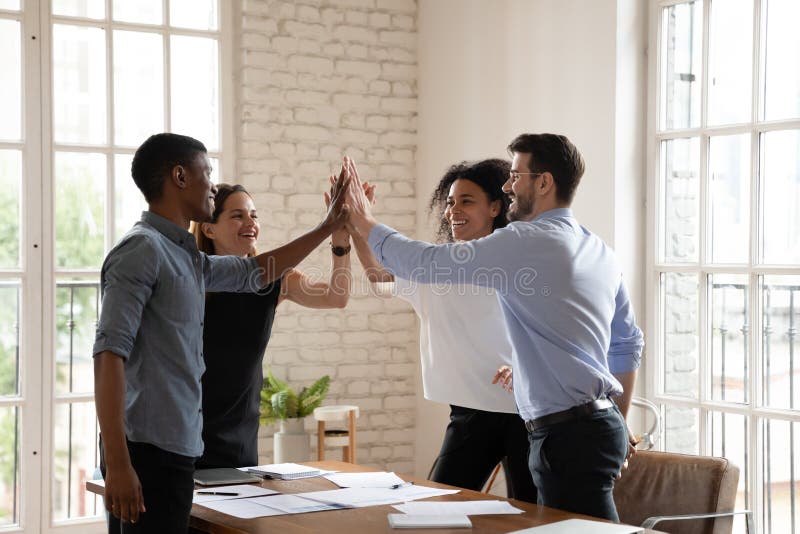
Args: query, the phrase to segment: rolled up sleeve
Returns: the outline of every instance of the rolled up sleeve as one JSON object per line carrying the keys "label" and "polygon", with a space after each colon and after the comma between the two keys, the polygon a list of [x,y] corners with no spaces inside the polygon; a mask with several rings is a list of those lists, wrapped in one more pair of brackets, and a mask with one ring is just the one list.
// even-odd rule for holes
{"label": "rolled up sleeve", "polygon": [[261,271],[258,262],[255,258],[242,258],[234,256],[216,256],[203,254],[203,272],[206,290],[221,292],[248,292],[253,293],[261,291],[263,286]]}
{"label": "rolled up sleeve", "polygon": [[614,374],[619,374],[631,372],[639,368],[641,361],[642,350],[644,346],[643,334],[636,324],[632,306],[624,282],[620,281],[620,285],[615,299],[616,309],[611,326],[611,340],[608,355],[609,371]]}
{"label": "rolled up sleeve", "polygon": [[158,270],[158,257],[154,250],[153,245],[145,235],[132,235],[115,247],[105,260],[101,274],[101,284],[102,304],[93,351],[94,356],[104,351],[111,351],[125,359],[130,356],[141,322],[143,310],[152,293],[157,280]]}

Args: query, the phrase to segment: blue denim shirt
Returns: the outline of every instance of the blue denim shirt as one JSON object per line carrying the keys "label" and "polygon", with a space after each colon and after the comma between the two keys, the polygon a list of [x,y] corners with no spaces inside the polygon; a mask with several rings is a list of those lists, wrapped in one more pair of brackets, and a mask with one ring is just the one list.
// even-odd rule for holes
{"label": "blue denim shirt", "polygon": [[164,218],[148,211],[108,254],[101,270],[102,303],[93,354],[110,351],[123,358],[126,382],[125,403],[125,434],[130,441],[149,443],[176,454],[197,457],[202,454],[201,377],[205,369],[202,353],[205,291],[249,292],[258,290],[262,281],[255,258],[244,259],[232,256],[209,256],[199,251],[193,235]]}
{"label": "blue denim shirt", "polygon": [[495,288],[511,339],[515,399],[521,416],[527,420],[563,410],[601,397],[622,394],[622,386],[612,375],[633,371],[639,367],[644,340],[637,324],[614,252],[600,239],[579,224],[569,209],[552,209],[527,222],[514,222],[479,240],[453,244],[435,245],[410,240],[388,227],[379,224],[370,232],[369,243],[379,261],[398,277],[444,287],[450,284],[473,284]]}

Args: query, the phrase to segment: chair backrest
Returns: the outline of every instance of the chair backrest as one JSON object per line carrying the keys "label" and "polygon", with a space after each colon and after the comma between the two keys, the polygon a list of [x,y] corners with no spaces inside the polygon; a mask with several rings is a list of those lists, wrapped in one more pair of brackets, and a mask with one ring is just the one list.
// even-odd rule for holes
{"label": "chair backrest", "polygon": [[[646,518],[655,516],[723,512],[734,510],[739,474],[739,468],[724,458],[678,454],[652,451],[638,451],[630,460],[629,465],[615,485],[614,496],[621,523],[640,525]],[[656,528],[660,531],[679,534],[730,534],[732,527],[732,518],[701,519],[659,523]]]}

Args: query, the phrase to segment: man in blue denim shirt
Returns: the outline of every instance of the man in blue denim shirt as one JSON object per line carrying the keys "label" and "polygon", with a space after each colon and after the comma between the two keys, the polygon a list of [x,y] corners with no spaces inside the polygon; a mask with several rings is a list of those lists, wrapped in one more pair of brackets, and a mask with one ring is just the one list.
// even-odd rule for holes
{"label": "man in blue denim shirt", "polygon": [[509,210],[510,224],[486,237],[463,243],[436,245],[412,241],[375,220],[351,164],[348,171],[356,180],[350,189],[351,229],[367,239],[377,259],[397,276],[413,281],[438,284],[469,283],[496,288],[511,341],[515,400],[528,429],[530,445],[529,465],[542,504],[574,512],[617,520],[612,491],[615,479],[633,448],[625,420],[643,347],[643,336],[636,323],[615,253],[575,219],[569,208],[584,170],[584,162],[576,147],[564,136],[549,134],[523,134],[508,146],[513,158],[511,173],[503,188],[512,200]]}
{"label": "man in blue denim shirt", "polygon": [[109,532],[183,532],[187,531],[193,491],[194,460],[202,454],[201,377],[205,368],[202,351],[205,291],[254,292],[296,265],[336,229],[342,227],[348,215],[343,199],[347,184],[343,172],[333,189],[331,207],[323,223],[287,245],[250,259],[231,256],[209,256],[198,251],[194,237],[187,231],[190,221],[207,221],[213,212],[215,188],[210,179],[211,168],[204,145],[191,137],[165,133],[152,136],[134,154],[132,176],[150,206],[139,221],[108,254],[101,270],[102,306],[93,350],[95,365],[95,400],[101,432],[101,466],[105,481],[105,504],[109,514]]}

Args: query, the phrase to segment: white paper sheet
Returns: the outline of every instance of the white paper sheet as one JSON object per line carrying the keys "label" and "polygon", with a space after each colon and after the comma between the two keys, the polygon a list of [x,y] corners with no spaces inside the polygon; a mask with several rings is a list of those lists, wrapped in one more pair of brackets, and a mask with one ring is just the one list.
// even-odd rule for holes
{"label": "white paper sheet", "polygon": [[452,515],[456,514],[471,515],[512,514],[524,513],[524,511],[511,505],[509,502],[498,500],[485,500],[481,501],[459,501],[455,502],[451,501],[441,502],[437,501],[419,502],[408,502],[404,504],[393,506],[398,510],[406,514],[419,515]]}
{"label": "white paper sheet", "polygon": [[469,518],[465,515],[450,515],[444,516],[422,515],[392,514],[388,514],[389,527],[400,529],[433,528],[471,528],[472,524]]}
{"label": "white paper sheet", "polygon": [[360,473],[337,473],[325,475],[324,477],[342,488],[348,488],[352,487],[363,488],[389,488],[398,484],[404,484],[404,481],[393,472],[362,472]]}
{"label": "white paper sheet", "polygon": [[418,499],[457,493],[460,490],[448,490],[415,485],[395,489],[381,488],[347,488],[298,494],[303,497],[324,502],[339,504],[346,507],[361,507],[400,503]]}
{"label": "white paper sheet", "polygon": [[229,515],[239,518],[248,519],[260,517],[279,515],[284,515],[284,512],[253,502],[253,499],[231,499],[229,500],[219,501],[203,503],[201,506]]}
{"label": "white paper sheet", "polygon": [[[193,500],[192,502],[196,504],[204,504],[210,502],[251,497],[270,495],[278,493],[277,491],[253,485],[231,485],[227,486],[218,486],[199,489],[194,491]],[[238,495],[222,495],[204,494],[204,492],[236,493]]]}
{"label": "white paper sheet", "polygon": [[252,502],[273,508],[287,514],[293,514],[342,509],[344,507],[337,504],[325,503],[305,498],[296,494],[281,494],[272,496],[249,499]]}
{"label": "white paper sheet", "polygon": [[645,531],[639,527],[579,519],[571,519],[516,531],[508,534],[632,534]]}

